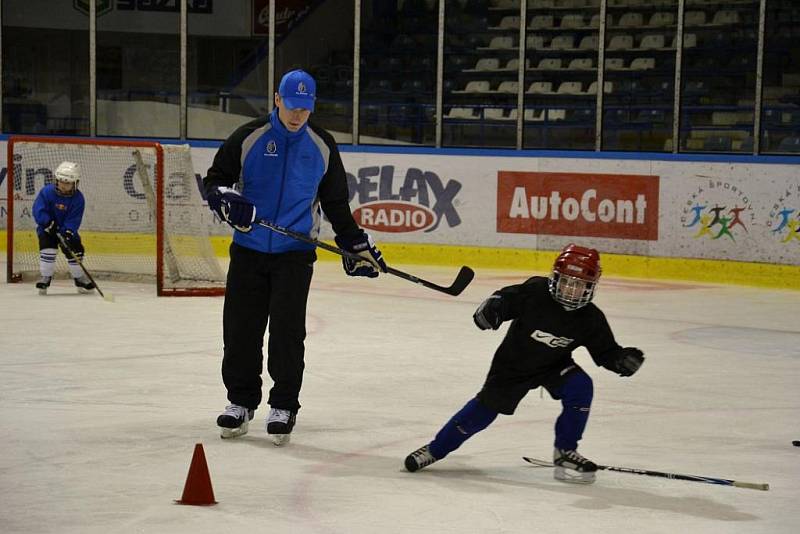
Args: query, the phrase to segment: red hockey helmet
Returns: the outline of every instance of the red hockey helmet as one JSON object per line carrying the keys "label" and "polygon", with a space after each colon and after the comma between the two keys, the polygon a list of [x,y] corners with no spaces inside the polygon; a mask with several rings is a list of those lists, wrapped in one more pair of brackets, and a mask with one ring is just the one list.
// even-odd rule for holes
{"label": "red hockey helmet", "polygon": [[567,310],[571,311],[586,305],[592,300],[596,286],[601,274],[600,259],[598,250],[579,246],[574,244],[570,244],[563,248],[555,261],[549,283],[549,289],[553,298]]}

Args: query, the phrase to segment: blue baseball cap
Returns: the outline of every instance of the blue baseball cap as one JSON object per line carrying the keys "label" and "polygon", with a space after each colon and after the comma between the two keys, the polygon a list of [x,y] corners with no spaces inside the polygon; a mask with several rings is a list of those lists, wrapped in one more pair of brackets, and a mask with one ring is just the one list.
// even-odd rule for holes
{"label": "blue baseball cap", "polygon": [[281,79],[278,92],[286,107],[291,110],[292,109],[300,108],[307,109],[313,112],[316,95],[316,83],[313,77],[303,70],[298,69],[286,73]]}

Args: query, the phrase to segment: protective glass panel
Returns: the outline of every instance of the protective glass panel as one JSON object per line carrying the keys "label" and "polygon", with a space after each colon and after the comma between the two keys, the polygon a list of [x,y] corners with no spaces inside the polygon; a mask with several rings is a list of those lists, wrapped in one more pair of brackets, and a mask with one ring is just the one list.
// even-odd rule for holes
{"label": "protective glass panel", "polygon": [[[2,2],[3,131],[7,133],[48,133],[84,135],[89,134],[89,36],[88,1],[54,2],[43,0],[6,0]],[[110,4],[110,0],[98,1],[100,7]]]}
{"label": "protective glass panel", "polygon": [[753,123],[756,77],[756,62],[759,2],[755,0],[745,0],[733,3],[712,3],[702,0],[691,0],[686,3],[683,50],[680,133],[680,150],[685,151],[708,152],[752,152]]}
{"label": "protective glass panel", "polygon": [[361,144],[401,144],[432,145],[435,140],[435,111],[438,1],[405,1],[400,7],[394,2],[362,2],[361,25],[361,52],[359,130]]}
{"label": "protective glass panel", "polygon": [[311,120],[330,132],[338,143],[352,143],[353,59],[353,37],[354,3],[350,0],[332,0],[312,3],[295,0],[279,2],[280,16],[276,22],[275,36],[276,48],[275,77],[276,91],[282,75],[291,70],[303,68],[313,76],[317,84],[317,98]]}
{"label": "protective glass panel", "polygon": [[524,114],[524,148],[593,149],[595,145],[598,35],[600,23],[598,2],[587,2],[583,0],[530,0],[527,5],[526,59]]}
{"label": "protective glass panel", "polygon": [[[97,135],[118,136],[179,137],[180,77],[180,60],[179,42],[180,25],[180,2],[159,3],[118,0],[108,13],[99,13],[97,20],[96,56],[97,64]],[[207,2],[189,2],[190,10],[195,10],[211,3]]]}
{"label": "protective glass panel", "polygon": [[444,68],[442,144],[448,146],[510,147],[516,146],[516,121],[518,68],[508,64],[518,58],[519,14],[519,2],[503,2],[498,4],[476,1],[447,0],[445,5]]}
{"label": "protective glass panel", "polygon": [[796,154],[800,153],[800,67],[800,13],[797,2],[789,0],[769,0],[767,4],[764,57],[760,148],[762,153],[783,153]]}
{"label": "protective glass panel", "polygon": [[[604,76],[605,91],[603,106],[603,150],[658,151],[672,151],[675,61],[677,52],[676,40],[678,0],[662,0],[658,2],[635,5],[623,2],[610,2],[607,10]],[[691,47],[692,38],[684,40]]]}
{"label": "protective glass panel", "polygon": [[268,0],[229,0],[218,2],[191,2],[188,18],[188,95],[187,128],[189,138],[224,139],[239,126],[257,117],[266,115],[272,98],[268,86],[268,27],[269,21]]}

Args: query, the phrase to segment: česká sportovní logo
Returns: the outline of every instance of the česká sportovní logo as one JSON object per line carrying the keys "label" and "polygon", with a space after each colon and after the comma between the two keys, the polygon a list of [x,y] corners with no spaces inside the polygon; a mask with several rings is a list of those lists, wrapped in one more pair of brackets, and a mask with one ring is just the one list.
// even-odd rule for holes
{"label": "\u010desk\u00e1 sportovn\u00ed logo", "polygon": [[767,226],[770,230],[770,234],[781,243],[800,243],[800,184],[796,184],[793,188],[788,189],[776,199],[769,209],[769,218],[767,222]]}
{"label": "\u010desk\u00e1 sportovn\u00ed logo", "polygon": [[686,201],[682,210],[680,219],[682,226],[692,232],[692,238],[713,240],[724,239],[735,241],[737,236],[747,234],[755,221],[755,214],[749,196],[736,184],[724,180],[700,176],[706,179]]}

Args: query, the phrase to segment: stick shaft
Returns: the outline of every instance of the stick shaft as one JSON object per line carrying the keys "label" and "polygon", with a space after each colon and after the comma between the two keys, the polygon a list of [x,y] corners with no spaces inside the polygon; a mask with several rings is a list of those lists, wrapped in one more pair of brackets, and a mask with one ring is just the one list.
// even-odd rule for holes
{"label": "stick shaft", "polygon": [[94,279],[85,267],[80,259],[69,246],[64,238],[60,232],[56,232],[57,237],[61,244],[64,248],[75,261],[93,284],[94,284],[95,288],[102,298],[106,298]]}
{"label": "stick shaft", "polygon": [[[719,485],[731,486],[766,491],[769,489],[769,485],[765,483],[756,483],[737,481],[729,479],[682,474],[631,468],[614,466],[598,465],[598,470],[602,470],[663,478],[690,481]],[[540,467],[552,467],[555,465],[550,462],[527,457],[522,458],[527,462]]]}
{"label": "stick shaft", "polygon": [[[455,296],[461,293],[471,281],[474,276],[474,272],[468,267],[462,266],[453,284],[447,287],[438,285],[426,280],[391,267],[387,267],[387,273],[423,286],[428,288]],[[363,256],[328,244],[303,234],[262,219],[255,223],[278,233],[309,244],[341,256],[356,260],[362,261],[366,260]]]}

